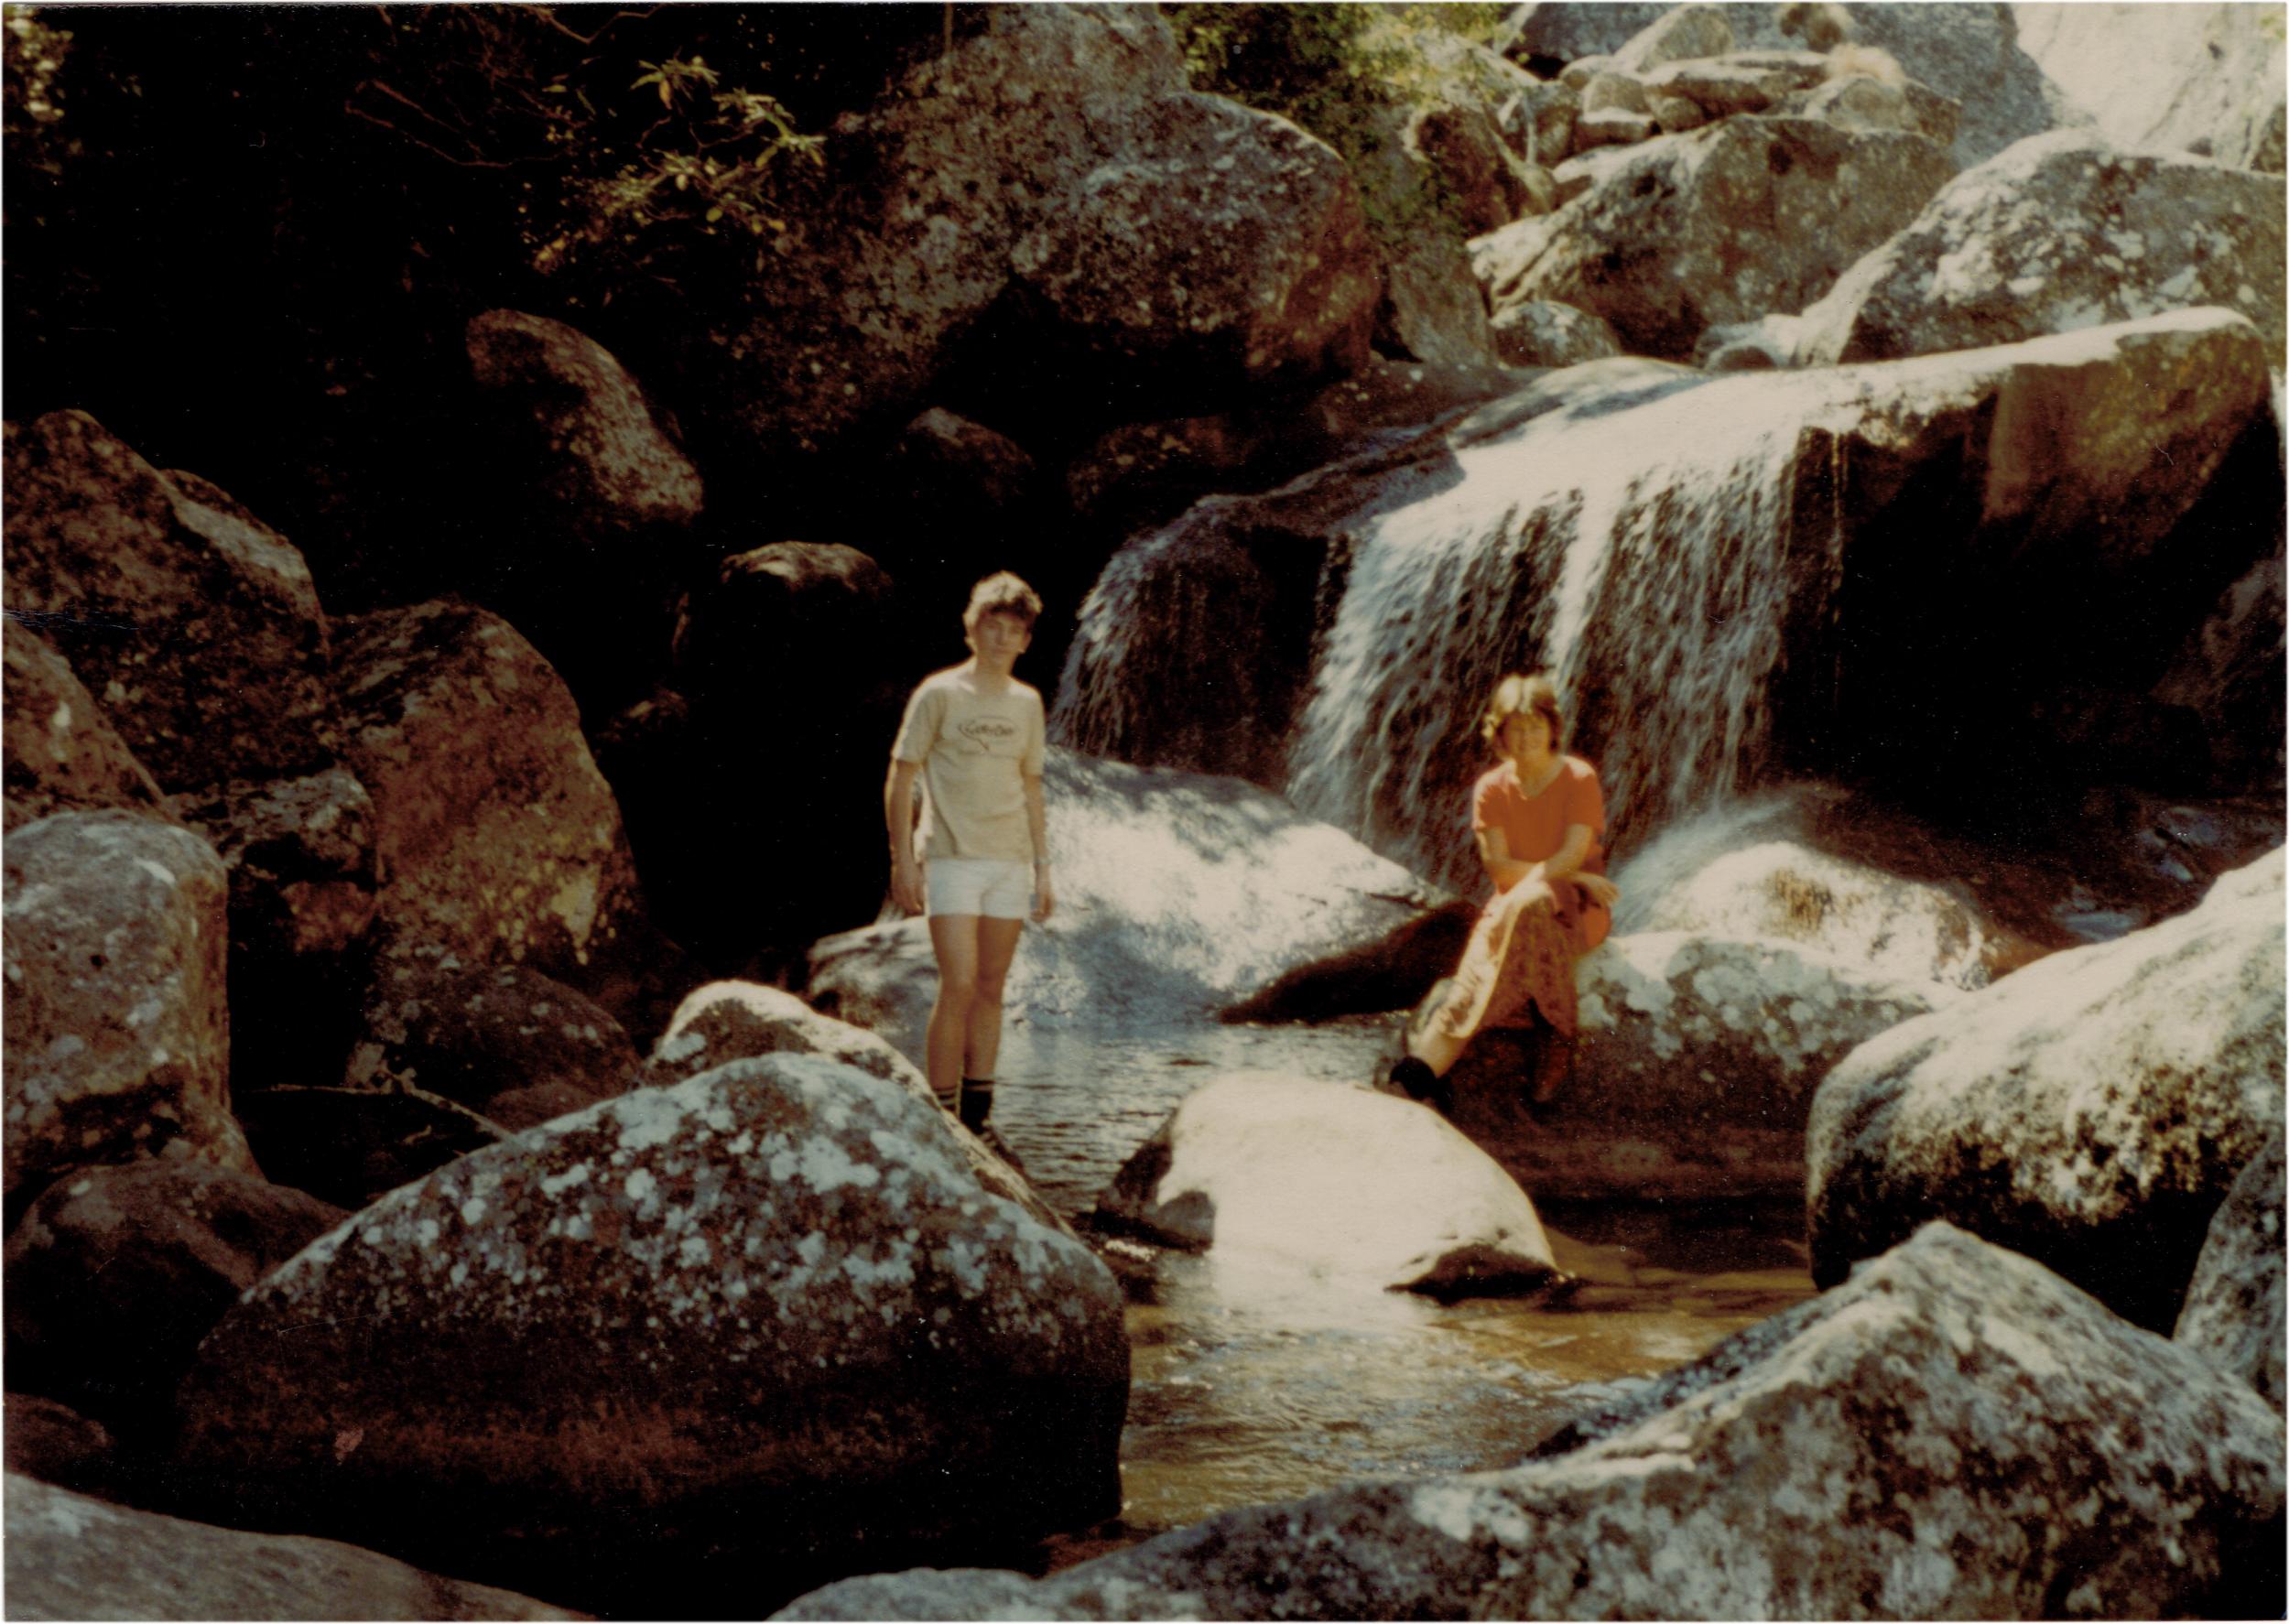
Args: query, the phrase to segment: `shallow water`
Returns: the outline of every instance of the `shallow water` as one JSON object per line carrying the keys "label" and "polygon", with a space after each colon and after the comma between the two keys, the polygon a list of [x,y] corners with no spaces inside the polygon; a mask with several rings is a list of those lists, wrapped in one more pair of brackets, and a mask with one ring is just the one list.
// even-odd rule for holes
{"label": "shallow water", "polygon": [[[1437,1304],[1420,1297],[1313,1278],[1246,1256],[1159,1254],[1154,1300],[1129,1308],[1134,1380],[1123,1449],[1125,1508],[1118,1522],[1045,1546],[1031,1566],[1056,1567],[1239,1506],[1288,1499],[1356,1482],[1512,1465],[1574,1409],[1578,1384],[1656,1371],[1692,1359],[1726,1336],[1809,1295],[1798,1207],[1541,1204],[1562,1267],[1582,1283],[1563,1295]],[[1226,1071],[1265,1069],[1347,1082],[1373,1075],[1391,1041],[1381,1021],[1305,1027],[1203,1026],[1121,1038],[1014,1024],[1005,1036],[995,1121],[1051,1206],[1076,1218],[1183,1097]]]}

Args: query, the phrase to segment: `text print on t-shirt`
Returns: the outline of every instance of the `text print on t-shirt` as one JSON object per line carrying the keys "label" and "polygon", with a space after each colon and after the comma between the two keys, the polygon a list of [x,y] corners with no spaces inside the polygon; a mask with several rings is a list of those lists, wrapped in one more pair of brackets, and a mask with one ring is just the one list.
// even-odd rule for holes
{"label": "text print on t-shirt", "polygon": [[981,717],[962,721],[954,730],[985,753],[1012,753],[1021,736],[1021,730],[1015,723],[999,719]]}

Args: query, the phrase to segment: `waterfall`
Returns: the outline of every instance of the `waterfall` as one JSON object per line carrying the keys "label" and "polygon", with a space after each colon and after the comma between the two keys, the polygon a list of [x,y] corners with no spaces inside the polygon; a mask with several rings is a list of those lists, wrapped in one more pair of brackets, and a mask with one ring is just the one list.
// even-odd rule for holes
{"label": "waterfall", "polygon": [[[1785,619],[1804,579],[1792,537],[1801,425],[1828,392],[1795,374],[1730,378],[1636,405],[1624,414],[1554,411],[1490,442],[1451,448],[1459,476],[1430,498],[1383,510],[1357,527],[1345,581],[1290,748],[1287,792],[1300,810],[1359,832],[1367,843],[1447,883],[1470,885],[1476,877],[1463,817],[1467,785],[1491,762],[1477,734],[1479,706],[1504,671],[1539,666],[1554,673],[1577,731],[1573,746],[1599,764],[1611,818],[1645,827],[1753,784],[1770,752],[1766,685],[1781,656]],[[1834,559],[1833,515],[1821,515],[1815,555]]]}

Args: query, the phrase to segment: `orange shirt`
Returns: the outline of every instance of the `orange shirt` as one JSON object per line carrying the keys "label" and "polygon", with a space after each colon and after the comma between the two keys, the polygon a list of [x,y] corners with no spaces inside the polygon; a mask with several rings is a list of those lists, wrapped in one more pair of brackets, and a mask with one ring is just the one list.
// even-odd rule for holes
{"label": "orange shirt", "polygon": [[[1537,796],[1522,792],[1514,765],[1506,761],[1480,777],[1472,792],[1473,832],[1497,828],[1503,832],[1510,859],[1532,864],[1557,854],[1571,824],[1585,824],[1592,837],[1581,871],[1603,874],[1605,812],[1595,770],[1584,759],[1564,756],[1558,774]],[[1603,940],[1611,928],[1611,912],[1569,889],[1560,894],[1581,907],[1576,933],[1585,950]]]}

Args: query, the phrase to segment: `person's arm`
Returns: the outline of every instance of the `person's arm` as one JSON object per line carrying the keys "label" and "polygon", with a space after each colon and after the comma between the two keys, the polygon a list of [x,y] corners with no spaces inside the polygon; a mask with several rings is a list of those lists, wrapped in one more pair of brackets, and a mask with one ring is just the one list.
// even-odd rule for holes
{"label": "person's arm", "polygon": [[891,852],[893,902],[904,912],[914,915],[925,911],[920,872],[913,849],[914,810],[914,787],[920,763],[893,758],[884,789],[884,815]]}
{"label": "person's arm", "polygon": [[1034,875],[1036,900],[1032,917],[1037,922],[1046,922],[1054,911],[1054,898],[1046,819],[1046,805],[1042,775],[1037,773],[1025,773],[1022,776],[1025,810],[1034,854]]}
{"label": "person's arm", "polygon": [[1604,876],[1582,872],[1581,866],[1588,857],[1592,837],[1587,824],[1569,824],[1558,851],[1538,863],[1521,862],[1509,856],[1505,833],[1499,828],[1488,828],[1476,832],[1482,863],[1499,889],[1506,890],[1522,880],[1572,880],[1594,901],[1610,907],[1619,893]]}

